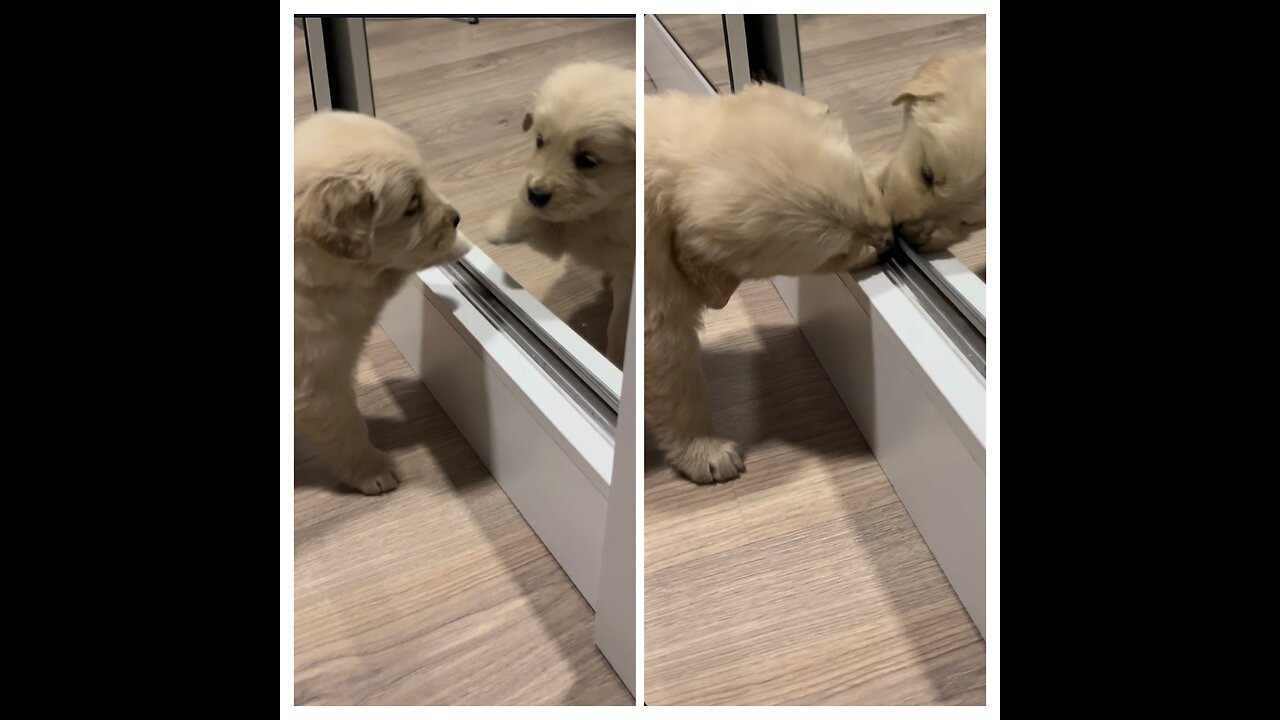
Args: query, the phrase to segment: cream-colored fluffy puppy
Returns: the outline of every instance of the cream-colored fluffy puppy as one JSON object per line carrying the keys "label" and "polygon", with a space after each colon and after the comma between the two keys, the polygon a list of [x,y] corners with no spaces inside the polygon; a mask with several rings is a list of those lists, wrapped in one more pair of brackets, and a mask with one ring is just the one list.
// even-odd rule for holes
{"label": "cream-colored fluffy puppy", "polygon": [[904,105],[904,134],[894,156],[880,173],[889,213],[909,243],[924,250],[937,250],[965,239],[973,231],[985,227],[985,47],[938,56],[925,63],[905,90],[892,103]]}
{"label": "cream-colored fluffy puppy", "polygon": [[428,187],[422,158],[412,138],[383,121],[357,113],[325,111],[295,126],[295,333],[294,358],[296,430],[345,483],[369,495],[393,490],[399,483],[388,457],[371,445],[365,422],[358,409],[352,381],[356,360],[382,307],[412,272],[461,257],[469,249],[456,235],[459,213]]}
{"label": "cream-colored fluffy puppy", "polygon": [[635,259],[635,72],[594,62],[560,66],[544,81],[523,121],[523,130],[532,133],[534,148],[514,206],[488,227],[488,239],[496,244],[524,242],[554,259],[567,252],[575,260],[605,272],[612,289],[612,310],[607,332],[606,357],[617,366],[622,363]]}
{"label": "cream-colored fluffy puppy", "polygon": [[696,332],[704,307],[722,308],[742,279],[848,270],[869,266],[892,241],[890,222],[879,188],[851,148],[841,122],[827,116],[827,106],[774,86],[754,86],[737,95],[714,97],[663,95],[646,97],[645,176],[645,415],[654,437],[674,467],[698,484],[736,478],[745,468],[739,448],[713,430]]}

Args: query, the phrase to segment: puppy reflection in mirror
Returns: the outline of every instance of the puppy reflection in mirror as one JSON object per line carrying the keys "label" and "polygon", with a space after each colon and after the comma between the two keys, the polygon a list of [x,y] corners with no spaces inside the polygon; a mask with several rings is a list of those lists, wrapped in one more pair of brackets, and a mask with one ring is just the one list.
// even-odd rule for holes
{"label": "puppy reflection in mirror", "polygon": [[938,250],[966,239],[974,231],[985,228],[985,47],[937,56],[924,64],[893,104],[904,106],[904,134],[893,157],[879,173],[889,212],[905,240],[915,248],[927,251]]}
{"label": "puppy reflection in mirror", "polygon": [[605,355],[615,366],[622,364],[635,261],[635,239],[636,79],[634,71],[597,63],[579,63],[559,67],[543,82],[521,126],[531,138],[531,155],[514,204],[488,227],[487,236],[493,244],[525,243],[555,260],[565,253],[582,264],[604,271],[613,294]]}

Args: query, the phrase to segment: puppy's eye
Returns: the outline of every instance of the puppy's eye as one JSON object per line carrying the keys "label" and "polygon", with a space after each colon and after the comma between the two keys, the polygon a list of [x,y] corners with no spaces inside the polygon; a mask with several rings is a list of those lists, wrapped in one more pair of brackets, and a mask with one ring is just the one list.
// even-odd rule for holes
{"label": "puppy's eye", "polygon": [[408,204],[404,213],[404,216],[409,217],[417,214],[422,208],[420,196],[415,194]]}
{"label": "puppy's eye", "polygon": [[933,172],[928,165],[922,167],[921,175],[924,182],[927,187],[933,187],[934,183],[934,177]]}
{"label": "puppy's eye", "polygon": [[599,163],[598,159],[590,153],[586,152],[582,152],[577,154],[574,159],[575,166],[581,169],[588,169],[596,167]]}
{"label": "puppy's eye", "polygon": [[539,135],[536,139],[536,148],[541,149],[544,144],[544,139]]}

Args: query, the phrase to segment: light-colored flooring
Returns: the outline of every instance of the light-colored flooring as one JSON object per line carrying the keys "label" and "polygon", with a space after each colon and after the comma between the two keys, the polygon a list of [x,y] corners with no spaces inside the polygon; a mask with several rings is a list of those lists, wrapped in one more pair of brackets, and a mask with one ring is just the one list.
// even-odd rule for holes
{"label": "light-colored flooring", "polygon": [[360,409],[369,420],[372,442],[393,455],[403,473],[401,488],[382,497],[370,497],[336,491],[333,478],[300,442],[295,449],[295,620],[295,703],[311,705],[534,704],[630,705],[634,700],[594,645],[592,610],[380,328],[376,328],[356,371]]}
{"label": "light-colored flooring", "polygon": [[715,420],[721,433],[743,444],[748,470],[741,478],[718,486],[696,486],[676,476],[648,442],[645,461],[645,701],[651,705],[851,704],[856,705],[985,704],[985,646],[771,282],[755,281],[744,285],[723,310],[707,312],[701,337]]}
{"label": "light-colored flooring", "polygon": [[648,443],[645,460],[645,697],[649,705],[766,704],[983,704],[985,700],[985,645],[770,281],[755,281],[743,286],[724,310],[708,313],[702,337],[714,416],[719,431],[743,444],[748,471],[736,481],[700,487],[678,477]]}
{"label": "light-colored flooring", "polygon": [[[517,197],[526,161],[534,149],[534,138],[521,131],[521,123],[538,85],[558,64],[580,61],[604,62],[635,69],[635,21],[631,18],[543,18],[484,18],[476,25],[437,18],[368,20],[366,27],[377,116],[402,128],[418,141],[426,160],[431,186],[451,201],[462,215],[461,230],[515,280],[596,348],[603,352],[611,299],[599,272],[578,264],[566,256],[554,261],[522,245],[494,246],[485,241],[485,224]],[[310,109],[305,52],[296,51],[296,110]]]}
{"label": "light-colored flooring", "polygon": [[[891,101],[907,84],[922,63],[937,52],[985,44],[985,15],[801,15],[797,17],[806,95],[829,103],[832,113],[842,117],[854,147],[870,167],[887,161],[897,144],[902,127],[902,108],[891,106]],[[658,18],[720,92],[730,91],[721,19],[718,15],[663,15]],[[986,260],[985,230],[947,250],[985,280]]]}

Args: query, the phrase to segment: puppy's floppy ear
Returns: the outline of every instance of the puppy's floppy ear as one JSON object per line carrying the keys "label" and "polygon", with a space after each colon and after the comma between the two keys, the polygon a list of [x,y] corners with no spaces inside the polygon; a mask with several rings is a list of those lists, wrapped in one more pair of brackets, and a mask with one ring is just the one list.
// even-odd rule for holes
{"label": "puppy's floppy ear", "polygon": [[892,101],[891,106],[896,106],[910,100],[930,100],[941,94],[941,90],[932,88],[917,87],[915,82],[908,89],[903,92]]}
{"label": "puppy's floppy ear", "polygon": [[740,284],[741,280],[711,262],[699,257],[688,249],[687,245],[677,240],[674,245],[673,252],[676,267],[705,305],[713,309],[722,309]]}
{"label": "puppy's floppy ear", "polygon": [[904,91],[895,98],[891,105],[896,106],[909,100],[925,100],[934,98],[943,92],[944,86],[941,70],[944,62],[942,58],[934,58],[927,62],[918,70],[916,75]]}
{"label": "puppy's floppy ear", "polygon": [[376,205],[374,193],[361,181],[355,177],[333,176],[322,180],[306,190],[298,199],[295,206],[295,233],[301,238],[314,243],[322,249],[340,258],[355,260],[366,260],[372,253],[371,243]]}
{"label": "puppy's floppy ear", "polygon": [[533,121],[533,117],[531,113],[526,113],[523,120],[522,125],[522,132],[527,132],[532,125]]}

